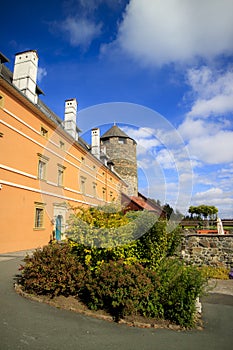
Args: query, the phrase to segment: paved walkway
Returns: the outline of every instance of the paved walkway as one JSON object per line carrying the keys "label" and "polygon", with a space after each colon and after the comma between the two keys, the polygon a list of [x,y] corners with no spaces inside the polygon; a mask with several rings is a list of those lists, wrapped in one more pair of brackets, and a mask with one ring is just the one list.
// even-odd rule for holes
{"label": "paved walkway", "polygon": [[25,299],[15,293],[13,286],[13,280],[24,253],[15,253],[11,254],[0,255],[0,350],[28,349],[33,350],[58,350],[62,349],[69,350],[103,350],[107,349],[116,350],[120,349],[125,350],[171,350],[175,349],[184,350],[208,350],[232,350],[233,338],[233,297],[229,295],[213,294],[203,300],[203,316],[206,328],[202,331],[190,331],[180,332],[162,329],[145,329],[131,328],[124,325],[119,325],[81,315],[71,312],[57,309],[47,305]]}

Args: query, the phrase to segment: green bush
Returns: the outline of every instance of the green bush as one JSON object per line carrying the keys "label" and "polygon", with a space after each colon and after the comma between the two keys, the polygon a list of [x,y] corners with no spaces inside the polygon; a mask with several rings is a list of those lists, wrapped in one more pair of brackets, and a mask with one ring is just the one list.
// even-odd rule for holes
{"label": "green bush", "polygon": [[[52,243],[42,249],[36,250],[31,257],[27,256],[24,260],[25,264],[22,270],[21,284],[26,292],[37,294],[54,296],[59,295],[69,296],[73,295],[78,297],[92,310],[104,309],[114,316],[116,320],[127,315],[142,315],[149,318],[164,318],[185,327],[190,327],[194,326],[196,308],[195,304],[196,298],[202,294],[205,280],[200,269],[184,265],[175,259],[162,259],[156,270],[145,267],[136,262],[127,260],[104,261],[92,267],[87,263],[81,263],[73,249],[69,244]],[[88,255],[83,255],[86,260]]]}
{"label": "green bush", "polygon": [[67,244],[52,243],[41,249],[36,250],[31,257],[27,255],[24,260],[25,264],[21,269],[22,271],[22,276],[20,280],[20,283],[27,292],[39,295],[49,295],[52,297],[59,295],[69,296],[70,295],[77,295],[79,291],[84,287],[87,274],[82,265],[77,260],[76,256],[72,252],[72,248]]}
{"label": "green bush", "polygon": [[105,206],[104,209],[99,208],[95,209],[91,208],[80,211],[71,217],[67,233],[72,246],[82,264],[92,269],[98,268],[103,262],[107,262],[111,260],[124,260],[128,263],[138,263],[151,268],[156,268],[164,257],[173,255],[180,242],[180,227],[169,227],[167,221],[158,220],[156,215],[147,211],[131,212],[127,212],[125,216],[120,212],[112,212],[114,207]]}
{"label": "green bush", "polygon": [[101,309],[105,310],[115,317],[116,320],[128,315],[142,315],[148,318],[163,318],[177,324],[187,328],[191,328],[195,325],[196,305],[196,299],[203,293],[206,280],[198,268],[183,265],[179,260],[167,258],[160,263],[157,271],[150,270],[137,263],[129,265],[125,264],[124,261],[111,261],[107,263],[103,263],[98,270],[93,271],[92,275],[84,289],[84,301],[90,309],[96,310]]}
{"label": "green bush", "polygon": [[112,212],[114,207],[111,205],[110,207],[106,206],[102,207],[85,209],[80,209],[74,214],[70,216],[69,223],[69,227],[66,232],[68,238],[77,243],[79,243],[91,248],[97,247],[102,248],[113,248],[128,244],[134,241],[150,230],[150,229],[157,220],[157,216],[153,213],[147,211],[129,212],[125,215],[120,211]]}
{"label": "green bush", "polygon": [[229,279],[229,275],[230,269],[228,269],[225,267],[206,266],[201,266],[203,267],[200,267],[201,272],[208,278],[212,278],[216,279],[227,280]]}
{"label": "green bush", "polygon": [[103,210],[89,209],[82,210],[71,218],[69,230],[69,242],[62,244],[54,243],[34,252],[32,257],[27,256],[24,261],[25,265],[22,270],[21,284],[27,292],[52,296],[61,295],[67,296],[72,295],[80,297],[90,309],[103,309],[109,312],[117,319],[125,316],[138,314],[151,318],[164,318],[185,327],[190,327],[194,326],[196,307],[195,308],[196,299],[203,291],[206,276],[197,267],[185,266],[177,259],[171,258],[180,242],[180,232],[178,227],[169,227],[166,220],[158,220],[154,214],[147,212],[129,212],[125,215],[120,211],[114,211],[113,205]]}
{"label": "green bush", "polygon": [[195,323],[196,305],[196,299],[203,294],[206,283],[206,279],[197,267],[191,266],[186,266],[178,260],[174,259],[165,259],[160,265],[157,270],[157,272],[160,278],[160,287],[159,291],[160,298],[160,302],[163,306],[164,318],[188,328],[193,327]]}
{"label": "green bush", "polygon": [[86,268],[92,271],[96,269],[98,270],[103,263],[111,261],[115,261],[122,260],[128,264],[137,263],[139,262],[138,257],[138,247],[136,241],[130,242],[132,243],[119,246],[112,248],[105,248],[91,247],[93,248],[88,247],[83,244],[77,243],[69,239],[69,243],[72,248],[73,253],[77,256],[78,261]]}
{"label": "green bush", "polygon": [[84,299],[89,308],[96,310],[99,309],[103,309],[109,312],[117,320],[124,316],[138,314],[150,317],[158,317],[160,314],[160,306],[158,302],[158,295],[157,291],[159,282],[155,272],[149,271],[144,268],[139,264],[126,265],[123,261],[110,261],[110,262],[102,264],[99,270],[94,272],[91,279],[90,279],[85,288]]}
{"label": "green bush", "polygon": [[172,256],[175,252],[180,242],[181,236],[179,227],[169,227],[166,220],[159,220],[154,222],[149,229],[140,237],[135,241],[135,245],[133,253],[139,263],[146,267],[150,268],[155,269],[159,266],[161,260],[162,260],[166,257]]}

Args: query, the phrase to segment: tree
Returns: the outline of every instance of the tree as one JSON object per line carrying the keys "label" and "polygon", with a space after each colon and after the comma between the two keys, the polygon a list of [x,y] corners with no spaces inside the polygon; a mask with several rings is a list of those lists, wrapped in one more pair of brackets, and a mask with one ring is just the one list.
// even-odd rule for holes
{"label": "tree", "polygon": [[164,210],[166,214],[166,218],[169,220],[174,211],[172,207],[167,203],[163,206],[163,210]]}
{"label": "tree", "polygon": [[195,215],[196,215],[198,219],[204,218],[205,219],[213,220],[216,219],[218,211],[218,210],[219,209],[214,206],[210,206],[202,204],[203,205],[195,206],[190,206],[188,211],[190,214],[192,219],[194,214]]}
{"label": "tree", "polygon": [[195,214],[195,207],[194,206],[190,206],[188,212],[190,213],[191,217],[192,220],[193,218],[193,214]]}

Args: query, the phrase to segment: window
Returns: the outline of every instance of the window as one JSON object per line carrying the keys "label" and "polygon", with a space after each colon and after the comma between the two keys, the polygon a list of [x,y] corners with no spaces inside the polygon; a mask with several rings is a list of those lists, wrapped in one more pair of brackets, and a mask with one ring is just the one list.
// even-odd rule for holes
{"label": "window", "polygon": [[85,194],[86,179],[85,177],[81,177],[80,185],[80,189],[81,193]]}
{"label": "window", "polygon": [[93,193],[93,197],[96,197],[97,195],[96,191],[97,187],[97,184],[93,182],[93,187],[92,185]]}
{"label": "window", "polygon": [[126,139],[122,137],[119,137],[118,139],[118,143],[121,144],[125,144],[126,143]]}
{"label": "window", "polygon": [[46,178],[46,163],[41,160],[39,160],[38,167],[38,178],[41,180],[45,180]]}
{"label": "window", "polygon": [[57,182],[58,186],[63,186],[64,174],[64,172],[66,168],[60,164],[56,164],[58,165],[58,175]]}
{"label": "window", "polygon": [[48,130],[46,130],[42,125],[41,128],[41,135],[46,138],[48,138]]}
{"label": "window", "polygon": [[35,203],[35,219],[34,228],[39,229],[44,227],[44,204],[42,203]]}
{"label": "window", "polygon": [[63,180],[64,170],[60,168],[58,168],[58,186],[63,186]]}
{"label": "window", "polygon": [[46,157],[40,154],[38,154],[39,159],[38,162],[38,179],[42,180],[46,180],[46,171],[47,163],[49,159],[49,158]]}
{"label": "window", "polygon": [[106,188],[102,188],[102,196],[103,200],[106,200]]}
{"label": "window", "polygon": [[4,106],[4,98],[1,94],[0,96],[0,108],[3,108]]}
{"label": "window", "polygon": [[60,147],[60,149],[64,150],[65,149],[65,145],[63,141],[60,141],[59,145]]}

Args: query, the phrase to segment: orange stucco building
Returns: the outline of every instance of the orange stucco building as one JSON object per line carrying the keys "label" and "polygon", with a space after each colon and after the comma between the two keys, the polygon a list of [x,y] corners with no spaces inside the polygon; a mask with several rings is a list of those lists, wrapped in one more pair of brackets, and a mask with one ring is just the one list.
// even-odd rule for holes
{"label": "orange stucco building", "polygon": [[38,97],[42,92],[36,83],[38,57],[36,51],[27,51],[16,55],[13,73],[9,71],[5,64],[8,60],[4,55],[0,53],[0,147],[1,151],[0,166],[0,253],[23,250],[40,247],[48,243],[53,236],[59,240],[63,238],[67,221],[74,207],[81,206],[95,206],[119,200],[121,193],[126,191],[126,184],[112,168],[112,164],[109,166],[107,161],[95,156],[91,149],[79,136],[79,130],[76,125],[76,118],[77,104],[76,99],[65,100],[64,120],[62,120],[49,109]]}

